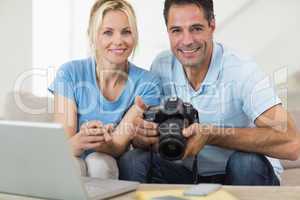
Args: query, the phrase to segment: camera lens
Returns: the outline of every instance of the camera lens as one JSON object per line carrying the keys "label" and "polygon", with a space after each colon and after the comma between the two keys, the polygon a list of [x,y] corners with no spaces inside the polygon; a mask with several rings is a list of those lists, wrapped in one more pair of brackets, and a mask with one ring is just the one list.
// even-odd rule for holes
{"label": "camera lens", "polygon": [[179,140],[176,138],[167,138],[163,140],[162,140],[159,145],[159,153],[162,158],[168,160],[172,161],[173,160],[179,160],[182,158],[184,151],[185,147],[185,143],[183,141]]}
{"label": "camera lens", "polygon": [[159,126],[160,139],[159,144],[159,153],[162,158],[168,160],[172,161],[173,160],[180,160],[182,157],[184,153],[186,143],[186,139],[184,138],[182,134],[183,124],[183,120],[181,119],[171,119],[167,120]]}

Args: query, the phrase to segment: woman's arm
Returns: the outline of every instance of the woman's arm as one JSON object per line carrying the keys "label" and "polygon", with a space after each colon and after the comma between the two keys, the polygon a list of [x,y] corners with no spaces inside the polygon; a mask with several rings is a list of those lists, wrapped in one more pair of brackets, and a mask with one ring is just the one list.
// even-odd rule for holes
{"label": "woman's arm", "polygon": [[104,152],[111,155],[115,157],[119,157],[121,155],[128,149],[130,144],[131,144],[131,141],[135,135],[136,129],[134,123],[134,122],[138,116],[142,116],[144,114],[143,113],[139,107],[135,104],[133,105],[132,105],[116,128],[114,130],[112,134],[112,141],[109,143],[104,144],[97,148],[95,149],[100,152]]}
{"label": "woman's arm", "polygon": [[102,146],[105,141],[109,141],[110,139],[105,129],[101,128],[100,122],[92,122],[83,126],[80,129],[78,133],[76,133],[77,129],[77,107],[74,101],[70,100],[66,97],[54,94],[54,121],[63,125],[66,134],[68,135],[70,144],[74,155],[79,157],[85,150],[92,149]]}

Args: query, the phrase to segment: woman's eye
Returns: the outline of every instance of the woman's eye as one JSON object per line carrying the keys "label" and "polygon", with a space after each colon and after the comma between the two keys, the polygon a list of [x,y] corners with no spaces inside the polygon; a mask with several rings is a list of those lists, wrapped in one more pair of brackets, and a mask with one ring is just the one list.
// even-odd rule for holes
{"label": "woman's eye", "polygon": [[109,36],[111,36],[113,34],[112,31],[104,31],[103,34]]}
{"label": "woman's eye", "polygon": [[126,30],[121,33],[125,35],[130,35],[131,33],[131,31],[130,30]]}

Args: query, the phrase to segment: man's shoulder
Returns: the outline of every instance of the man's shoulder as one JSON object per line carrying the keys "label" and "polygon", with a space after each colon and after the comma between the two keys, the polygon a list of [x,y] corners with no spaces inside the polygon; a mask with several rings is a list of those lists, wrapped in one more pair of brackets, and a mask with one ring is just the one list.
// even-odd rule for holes
{"label": "man's shoulder", "polygon": [[171,59],[175,56],[173,54],[170,50],[164,50],[159,53],[158,54],[155,59],[156,60],[164,60]]}
{"label": "man's shoulder", "polygon": [[152,64],[152,66],[157,65],[171,65],[173,61],[174,58],[175,60],[175,57],[171,51],[169,50],[165,50],[161,52],[155,57],[155,58]]}
{"label": "man's shoulder", "polygon": [[223,46],[223,53],[221,65],[222,65],[222,70],[225,75],[228,75],[233,76],[236,78],[238,77],[242,79],[244,76],[244,78],[248,77],[252,73],[261,71],[261,70],[258,66],[257,62],[250,56],[248,56],[242,53],[230,48],[226,47]]}
{"label": "man's shoulder", "polygon": [[150,70],[155,73],[161,75],[166,73],[170,73],[170,71],[172,71],[173,66],[176,59],[172,52],[170,50],[166,50],[161,52],[157,55],[152,63],[151,68]]}

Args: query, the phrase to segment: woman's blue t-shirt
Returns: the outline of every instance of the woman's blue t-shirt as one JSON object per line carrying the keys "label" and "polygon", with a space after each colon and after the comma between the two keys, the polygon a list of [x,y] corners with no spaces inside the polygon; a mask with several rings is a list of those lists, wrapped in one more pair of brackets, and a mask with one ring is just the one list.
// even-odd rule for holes
{"label": "woman's blue t-shirt", "polygon": [[105,98],[98,86],[96,75],[96,64],[94,58],[87,58],[87,59],[71,61],[61,66],[54,81],[49,87],[49,91],[55,94],[63,96],[75,102],[77,106],[77,125],[78,123],[77,131],[84,122],[94,120],[98,120],[105,124],[112,124],[116,125],[119,123],[126,112],[133,104],[136,96],[141,96],[144,102],[148,105],[158,105],[160,102],[161,88],[160,83],[160,79],[155,75],[130,63],[129,66],[128,78],[125,86],[119,97],[114,101],[110,101]]}

